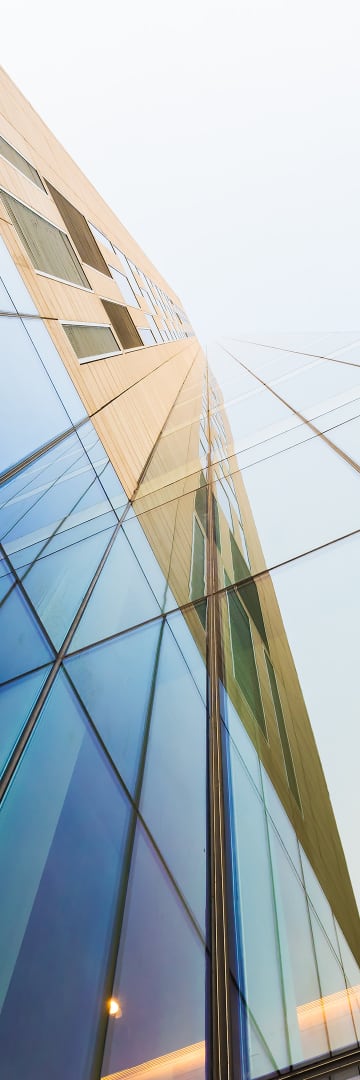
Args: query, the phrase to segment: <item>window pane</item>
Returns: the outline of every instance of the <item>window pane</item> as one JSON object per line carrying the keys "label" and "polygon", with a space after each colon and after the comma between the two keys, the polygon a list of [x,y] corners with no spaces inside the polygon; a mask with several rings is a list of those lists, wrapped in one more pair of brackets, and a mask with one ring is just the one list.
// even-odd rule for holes
{"label": "window pane", "polygon": [[121,530],[116,539],[73,639],[72,648],[77,649],[148,620],[160,613],[159,607],[142,571],[122,530]]}
{"label": "window pane", "polygon": [[45,1076],[58,1080],[68,1077],[89,1080],[97,1035],[105,1023],[106,980],[121,876],[127,815],[124,796],[86,723],[64,675],[58,676],[4,801],[0,831],[0,864],[1,868],[0,919],[1,953],[0,1000],[3,1005],[0,1021],[0,1051],[3,1073],[7,1080],[17,1080],[23,1075],[32,1080]]}
{"label": "window pane", "polygon": [[[114,997],[120,1001],[122,1012],[120,1019],[110,1017],[102,1072],[104,1076],[169,1055],[168,1060],[160,1063],[162,1080],[188,1078],[191,1071],[191,1080],[205,1080],[205,956],[202,944],[187,917],[186,913],[150,843],[138,827],[131,869],[118,963],[113,990]],[[144,918],[144,898],[146,903],[146,918]]]}
{"label": "window pane", "polygon": [[119,345],[109,326],[93,326],[81,324],[66,324],[62,323],[63,327],[72,346],[76,355],[79,359],[88,358],[95,358],[108,355],[119,352]]}
{"label": "window pane", "polygon": [[259,684],[252,639],[249,619],[235,591],[230,589],[226,594],[228,607],[233,667],[235,678],[264,734],[266,737],[266,728],[260,693]]}
{"label": "window pane", "polygon": [[89,288],[89,283],[86,277],[67,236],[62,231],[11,196],[1,191],[1,195],[13,223],[34,267],[38,270],[65,281]]}
{"label": "window pane", "polygon": [[204,933],[205,931],[206,883],[206,710],[197,688],[169,629],[165,626],[161,647],[151,719],[141,806],[141,812],[160,850]]}
{"label": "window pane", "polygon": [[3,772],[36,701],[50,669],[46,667],[0,687],[0,775]]}
{"label": "window pane", "polygon": [[141,338],[135,325],[126,307],[110,301],[102,300],[103,305],[123,348],[130,349],[142,345]]}
{"label": "window pane", "polygon": [[21,321],[17,318],[2,316],[0,320],[0,353],[6,363],[6,378],[2,382],[0,400],[0,472],[11,466],[69,427],[69,418],[53,385]]}
{"label": "window pane", "polygon": [[102,255],[86,220],[83,214],[79,211],[60,193],[47,181],[48,187],[62,217],[68,231],[82,260],[90,266],[109,276],[111,276],[106,262]]}
{"label": "window pane", "polygon": [[18,675],[47,663],[52,657],[51,649],[41,631],[39,626],[18,586],[13,586],[0,605],[0,638],[1,642],[0,661],[0,682],[4,682]]}
{"label": "window pane", "polygon": [[78,691],[125,783],[133,794],[135,787],[145,725],[148,711],[155,660],[160,630],[159,622],[123,635],[112,641],[85,651],[68,659],[65,665]]}
{"label": "window pane", "polygon": [[40,188],[44,191],[44,186],[41,181],[39,174],[33,166],[13,147],[0,135],[0,155],[4,157],[13,165]]}
{"label": "window pane", "polygon": [[110,267],[111,273],[114,279],[118,285],[125,303],[131,306],[139,307],[139,303],[127,277],[115,268]]}

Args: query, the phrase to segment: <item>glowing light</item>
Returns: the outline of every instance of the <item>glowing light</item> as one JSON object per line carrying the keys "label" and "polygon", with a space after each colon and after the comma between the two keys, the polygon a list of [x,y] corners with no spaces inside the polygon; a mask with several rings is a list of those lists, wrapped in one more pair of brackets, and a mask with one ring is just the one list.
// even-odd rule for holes
{"label": "glowing light", "polygon": [[118,1018],[122,1016],[122,1011],[120,1003],[116,998],[110,998],[108,1002],[108,1009],[109,1015],[115,1018]]}
{"label": "glowing light", "polygon": [[205,1061],[205,1041],[184,1047],[157,1058],[103,1077],[102,1080],[170,1080],[181,1080],[189,1074],[190,1080],[203,1080]]}
{"label": "glowing light", "polygon": [[360,984],[340,991],[297,1007],[297,1012],[298,1022],[300,1030],[305,1030],[309,1028],[323,1023],[325,1017],[327,1022],[343,1018],[349,1013],[349,1006],[356,1010],[360,1007]]}

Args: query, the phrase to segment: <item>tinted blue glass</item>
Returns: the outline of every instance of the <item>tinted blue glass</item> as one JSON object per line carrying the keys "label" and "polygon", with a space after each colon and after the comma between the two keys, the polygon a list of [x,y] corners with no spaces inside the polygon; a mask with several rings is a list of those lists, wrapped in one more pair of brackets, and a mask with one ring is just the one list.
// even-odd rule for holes
{"label": "tinted blue glass", "polygon": [[37,310],[32,299],[10,254],[2,237],[0,237],[0,275],[17,311],[22,313],[33,314],[37,314]]}
{"label": "tinted blue glass", "polygon": [[[123,527],[136,557],[142,568],[160,606],[163,607],[165,598],[166,588],[166,580],[142,527],[141,520],[132,519],[124,522]],[[145,519],[145,528],[146,526],[146,515],[144,515]]]}
{"label": "tinted blue glass", "polygon": [[[123,1014],[119,1019],[110,1018],[102,1073],[104,1077],[116,1071],[155,1059],[165,1054],[174,1054],[174,1061],[166,1063],[161,1074],[165,1077],[175,1076],[201,1080],[204,1076],[205,1038],[205,959],[203,947],[149,842],[139,827],[136,838],[127,897],[127,901],[113,994],[120,1002]],[[192,1059],[187,1050],[192,1051]]]}
{"label": "tinted blue glass", "polygon": [[72,423],[76,424],[87,414],[82,402],[59,354],[51,338],[45,323],[41,319],[23,320],[28,333],[36,349],[39,354],[55,388],[58,393]]}
{"label": "tinted blue glass", "polygon": [[1,642],[0,659],[0,683],[48,662],[52,657],[51,650],[44,637],[29,607],[18,586],[15,586],[9,591],[0,607],[0,638]]}
{"label": "tinted blue glass", "polygon": [[2,887],[0,897],[1,972],[0,977],[0,1056],[5,1080],[18,1080],[23,1075],[32,1080],[47,1076],[55,1080],[89,1080],[98,1025],[105,1022],[106,975],[122,868],[127,810],[122,792],[85,721],[63,675],[58,677],[4,801],[0,830],[0,860]]}
{"label": "tinted blue glass", "polygon": [[87,589],[95,573],[112,533],[112,529],[106,529],[77,543],[77,532],[75,528],[67,533],[61,534],[64,539],[64,546],[50,554],[45,553],[42,557],[37,559],[32,568],[24,578],[24,586],[33,603],[40,618],[56,647],[60,647],[77,611]]}
{"label": "tinted blue glass", "polygon": [[169,867],[201,927],[205,932],[206,884],[206,709],[201,697],[170,630],[165,626],[160,655],[152,713],[141,804],[141,812]]}
{"label": "tinted blue glass", "polygon": [[112,641],[85,651],[68,659],[65,665],[104,742],[128,788],[134,792],[145,724],[148,710],[157,647],[161,626],[156,622],[124,635]]}
{"label": "tinted blue glass", "polygon": [[183,613],[179,611],[172,615],[168,616],[167,622],[177,643],[201,695],[205,703],[206,701],[206,687],[207,677],[205,660],[197,646],[193,636],[188,626],[193,626],[198,617],[196,614],[197,604],[192,609],[188,609]]}
{"label": "tinted blue glass", "polygon": [[0,774],[2,773],[15,746],[21,732],[35,704],[41,688],[48,674],[49,668],[47,667],[18,679],[14,682],[8,683],[0,687]]}
{"label": "tinted blue glass", "polygon": [[121,528],[116,539],[73,639],[72,648],[77,649],[149,619],[159,614],[159,607],[142,571]]}
{"label": "tinted blue glass", "polygon": [[[39,477],[37,469],[31,484],[31,467],[23,473],[24,485],[22,491],[3,507],[0,513],[0,521],[8,542],[12,542],[19,537],[24,537],[24,547],[38,538],[44,540],[63,522],[65,528],[85,517],[90,517],[111,508],[77,437],[73,435],[57,448],[58,459],[56,475],[54,464]],[[67,519],[71,513],[72,521]],[[114,525],[117,520],[113,514]],[[9,495],[12,489],[9,483]]]}
{"label": "tinted blue glass", "polygon": [[81,427],[78,433],[81,441],[90,459],[97,474],[101,479],[101,483],[113,506],[117,509],[124,508],[128,501],[126,494],[110,462],[102,443],[95,430],[90,420],[88,423]]}
{"label": "tinted blue glass", "polygon": [[21,321],[15,318],[3,316],[0,320],[0,353],[7,372],[6,380],[2,382],[0,428],[0,473],[70,426],[69,419],[32,343],[29,338]]}

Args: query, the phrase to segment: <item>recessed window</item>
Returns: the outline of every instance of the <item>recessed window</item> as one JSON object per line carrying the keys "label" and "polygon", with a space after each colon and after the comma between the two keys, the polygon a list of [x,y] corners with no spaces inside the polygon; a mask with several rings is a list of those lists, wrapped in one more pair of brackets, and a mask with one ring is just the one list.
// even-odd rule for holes
{"label": "recessed window", "polygon": [[63,327],[76,355],[81,361],[99,359],[119,353],[119,345],[110,327],[105,325],[73,324],[66,324],[62,323]]}
{"label": "recessed window", "polygon": [[110,265],[111,274],[118,285],[122,295],[123,299],[127,305],[138,307],[140,306],[136,296],[131,286],[127,277],[119,271],[111,266]]}
{"label": "recessed window", "polygon": [[46,190],[36,169],[10,144],[0,135],[0,155],[8,161],[41,189]]}
{"label": "recessed window", "polygon": [[132,288],[135,292],[140,292],[140,287],[133,272],[136,269],[129,259],[125,256],[123,252],[114,245],[114,249],[124,267],[126,271],[126,275],[129,281]]}
{"label": "recessed window", "polygon": [[155,313],[156,310],[151,297],[148,291],[142,289],[141,294],[147,305],[150,309],[150,311]]}
{"label": "recessed window", "polygon": [[2,191],[1,195],[11,219],[33,265],[36,270],[70,283],[90,288],[88,280],[67,236],[55,226],[13,197]]}
{"label": "recessed window", "polygon": [[89,227],[93,235],[97,242],[104,244],[113,254],[114,248],[110,241],[103,233],[90,222],[88,222]]}
{"label": "recessed window", "polygon": [[142,326],[141,328],[138,328],[142,341],[144,345],[152,345],[156,344],[154,336],[151,330]]}
{"label": "recessed window", "polygon": [[83,214],[79,211],[60,193],[47,181],[48,188],[62,217],[68,231],[83,262],[108,276],[111,276],[107,265],[94,238],[93,234]]}
{"label": "recessed window", "polygon": [[148,324],[155,338],[156,342],[162,343],[162,336],[154,319],[152,315],[146,313],[145,317]]}
{"label": "recessed window", "polygon": [[141,337],[126,307],[108,300],[103,299],[102,302],[105,309],[116,334],[120,341],[123,348],[128,349],[135,348],[143,344]]}

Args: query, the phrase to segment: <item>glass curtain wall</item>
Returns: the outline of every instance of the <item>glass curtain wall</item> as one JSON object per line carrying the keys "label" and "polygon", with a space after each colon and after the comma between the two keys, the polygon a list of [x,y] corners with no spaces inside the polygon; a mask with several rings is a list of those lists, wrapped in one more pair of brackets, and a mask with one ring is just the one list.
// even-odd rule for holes
{"label": "glass curtain wall", "polygon": [[[354,1056],[359,1037],[359,918],[308,710],[317,695],[305,649],[310,621],[318,635],[315,674],[322,673],[321,588],[332,583],[326,613],[336,599],[334,582],[356,565],[357,533],[353,459],[357,366],[328,359],[329,379],[305,352],[294,364],[275,349],[244,352],[227,345],[213,356],[214,379],[199,349],[176,397],[130,501],[78,396],[5,248],[2,261],[0,332],[6,364],[1,435],[0,527],[1,720],[0,911],[0,1058],[5,1079],[114,1080],[123,1076],[161,1078],[262,1077],[318,1059],[338,1065],[344,1051]],[[348,591],[341,598],[350,635],[355,624],[355,603]],[[316,513],[319,491],[326,495],[324,513]]]}

